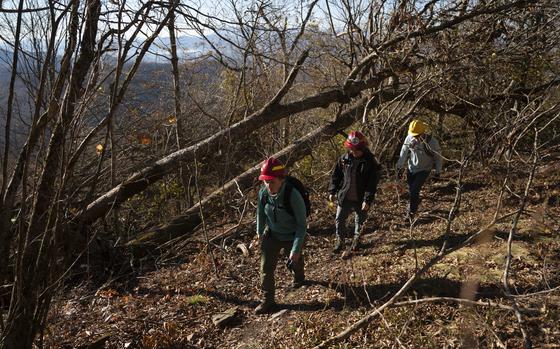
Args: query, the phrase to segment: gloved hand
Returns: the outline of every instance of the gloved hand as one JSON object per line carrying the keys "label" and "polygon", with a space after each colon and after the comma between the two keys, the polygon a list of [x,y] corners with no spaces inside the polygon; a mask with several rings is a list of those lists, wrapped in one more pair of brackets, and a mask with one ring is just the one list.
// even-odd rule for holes
{"label": "gloved hand", "polygon": [[404,175],[404,169],[397,169],[397,179],[403,179]]}

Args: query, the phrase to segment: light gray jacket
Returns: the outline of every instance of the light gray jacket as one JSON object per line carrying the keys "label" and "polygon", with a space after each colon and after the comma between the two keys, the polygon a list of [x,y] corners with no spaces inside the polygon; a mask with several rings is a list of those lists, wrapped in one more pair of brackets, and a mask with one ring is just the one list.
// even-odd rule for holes
{"label": "light gray jacket", "polygon": [[[438,141],[433,137],[428,137],[429,140],[426,143],[408,134],[402,146],[399,159],[397,163],[397,168],[402,169],[406,160],[408,159],[408,170],[412,173],[416,173],[422,171],[430,171],[435,165],[435,173],[440,175],[442,166],[441,148]],[[427,144],[432,154],[426,151],[426,144]]]}

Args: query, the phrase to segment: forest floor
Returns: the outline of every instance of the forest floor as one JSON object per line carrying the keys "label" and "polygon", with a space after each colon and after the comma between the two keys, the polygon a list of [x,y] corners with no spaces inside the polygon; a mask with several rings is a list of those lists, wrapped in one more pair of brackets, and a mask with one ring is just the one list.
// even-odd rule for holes
{"label": "forest floor", "polygon": [[[312,197],[314,207],[305,248],[307,286],[294,290],[290,290],[291,276],[283,263],[279,263],[276,274],[278,313],[256,316],[253,311],[259,300],[259,252],[255,247],[246,256],[236,246],[242,242],[248,247],[254,235],[253,217],[248,217],[220,247],[211,249],[216,266],[206,251],[202,232],[189,246],[184,262],[129,276],[127,282],[114,281],[101,287],[86,283],[66,290],[53,304],[44,338],[44,346],[67,348],[105,346],[109,348],[310,348],[339,333],[390,299],[415,272],[438,253],[447,238],[448,246],[459,244],[491,222],[495,214],[501,185],[499,171],[480,168],[466,172],[460,210],[451,226],[451,232],[446,238],[447,215],[454,202],[456,172],[448,172],[441,181],[430,180],[424,187],[421,213],[412,226],[404,221],[405,196],[398,196],[390,182],[382,184],[364,231],[361,249],[346,259],[332,252],[334,237],[334,213],[325,202]],[[487,305],[463,305],[441,299],[387,308],[364,327],[331,347],[404,348],[523,348],[523,337],[514,312],[496,305],[512,306],[512,300],[505,297],[502,284],[509,234],[514,216],[510,216],[485,230],[486,238],[451,253],[421,276],[399,301],[441,297],[466,298],[481,301]],[[513,237],[510,288],[521,308],[535,310],[522,315],[533,345],[540,348],[560,348],[560,237],[559,176],[556,171],[538,172],[528,198],[526,213],[522,214]],[[520,198],[506,190],[500,215],[516,212],[521,202]],[[211,316],[228,310],[236,314],[225,326],[215,326]],[[520,173],[509,189],[522,196],[528,175]],[[214,237],[229,228],[225,226],[209,232]]]}

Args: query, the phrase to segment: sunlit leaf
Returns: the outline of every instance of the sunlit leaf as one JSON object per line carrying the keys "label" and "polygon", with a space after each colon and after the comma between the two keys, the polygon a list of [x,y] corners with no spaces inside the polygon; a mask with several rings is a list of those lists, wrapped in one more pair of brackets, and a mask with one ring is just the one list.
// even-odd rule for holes
{"label": "sunlit leaf", "polygon": [[150,136],[145,134],[142,134],[138,136],[138,140],[140,144],[145,145],[150,145],[152,141],[151,137]]}

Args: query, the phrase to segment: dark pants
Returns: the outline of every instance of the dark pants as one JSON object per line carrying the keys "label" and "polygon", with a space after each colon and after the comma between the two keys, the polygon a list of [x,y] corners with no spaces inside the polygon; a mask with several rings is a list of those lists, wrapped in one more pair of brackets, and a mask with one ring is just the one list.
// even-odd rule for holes
{"label": "dark pants", "polygon": [[337,210],[335,221],[336,233],[337,238],[344,239],[346,236],[346,222],[347,218],[353,210],[355,214],[354,237],[359,237],[361,233],[362,227],[364,223],[367,218],[367,211],[362,211],[362,202],[352,202],[345,200],[340,204],[338,205]]}
{"label": "dark pants", "polygon": [[431,171],[423,171],[417,172],[413,174],[409,171],[407,173],[407,179],[409,190],[410,197],[409,201],[408,214],[414,214],[416,213],[421,200],[420,197],[420,192],[423,185],[427,179]]}
{"label": "dark pants", "polygon": [[[261,264],[260,269],[261,283],[261,287],[265,301],[269,302],[274,301],[275,291],[275,271],[280,255],[282,248],[287,259],[289,255],[294,241],[281,241],[276,238],[269,232],[266,237],[264,237],[261,243]],[[293,268],[294,271],[293,278],[294,283],[299,283],[305,281],[304,272],[304,260],[302,252],[298,263],[294,263]]]}

